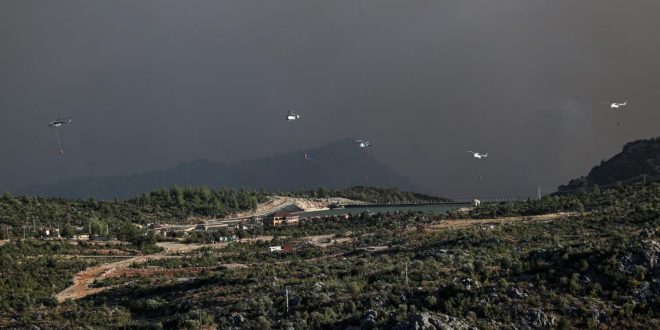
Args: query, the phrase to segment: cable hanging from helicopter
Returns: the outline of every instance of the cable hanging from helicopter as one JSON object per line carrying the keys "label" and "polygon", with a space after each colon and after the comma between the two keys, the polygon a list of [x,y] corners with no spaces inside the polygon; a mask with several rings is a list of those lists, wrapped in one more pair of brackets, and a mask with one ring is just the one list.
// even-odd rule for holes
{"label": "cable hanging from helicopter", "polygon": [[72,119],[68,118],[69,119],[57,119],[49,123],[48,126],[54,130],[56,137],[59,149],[59,154],[63,156],[64,153],[61,141],[59,134],[58,128],[63,126],[72,122]]}

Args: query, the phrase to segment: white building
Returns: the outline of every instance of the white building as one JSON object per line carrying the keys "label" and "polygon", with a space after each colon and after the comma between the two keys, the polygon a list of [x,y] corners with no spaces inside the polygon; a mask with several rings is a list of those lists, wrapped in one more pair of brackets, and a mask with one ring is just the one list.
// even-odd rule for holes
{"label": "white building", "polygon": [[272,246],[270,247],[269,248],[270,252],[274,252],[283,250],[282,249],[281,246]]}

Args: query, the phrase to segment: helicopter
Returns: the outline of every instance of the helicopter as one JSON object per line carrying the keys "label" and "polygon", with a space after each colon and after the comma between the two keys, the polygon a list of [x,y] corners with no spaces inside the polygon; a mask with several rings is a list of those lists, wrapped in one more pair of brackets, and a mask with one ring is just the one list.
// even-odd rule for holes
{"label": "helicopter", "polygon": [[614,102],[610,104],[610,109],[617,109],[622,108],[627,105],[627,100],[622,103],[618,103]]}
{"label": "helicopter", "polygon": [[65,124],[68,124],[72,122],[72,119],[70,118],[66,119],[57,119],[53,121],[48,124],[49,127],[59,127]]}
{"label": "helicopter", "polygon": [[288,121],[294,121],[301,118],[301,115],[293,111],[289,111],[285,116],[285,119]]}
{"label": "helicopter", "polygon": [[357,143],[360,148],[366,148],[371,147],[371,143],[367,140],[356,140],[355,142]]}
{"label": "helicopter", "polygon": [[59,154],[62,155],[64,154],[64,150],[63,150],[61,141],[59,135],[58,128],[66,124],[68,124],[72,122],[72,121],[71,117],[67,119],[57,119],[49,123],[48,126],[54,130],[56,137],[59,149]]}
{"label": "helicopter", "polygon": [[481,154],[478,152],[470,151],[466,151],[473,154],[473,157],[479,159],[486,158],[490,155],[488,153],[482,154]]}

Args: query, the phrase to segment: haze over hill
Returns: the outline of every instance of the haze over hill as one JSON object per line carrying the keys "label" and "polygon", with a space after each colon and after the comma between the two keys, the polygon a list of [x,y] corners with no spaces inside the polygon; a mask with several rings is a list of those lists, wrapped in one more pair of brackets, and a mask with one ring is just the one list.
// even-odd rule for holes
{"label": "haze over hill", "polygon": [[[358,185],[366,185],[384,187],[395,187],[403,190],[418,191],[419,189],[407,178],[375,160],[368,151],[357,147],[353,139],[347,138],[309,150],[288,153],[270,157],[227,164],[200,159],[170,168],[133,175],[117,177],[83,178],[59,183],[47,184],[33,186],[18,193],[52,197],[83,198],[92,197],[106,199],[117,197],[124,198],[136,196],[144,192],[164,187],[179,186],[197,186],[264,189],[271,191],[284,190],[314,189],[319,187],[340,188]],[[310,158],[304,159],[305,153]]]}
{"label": "haze over hill", "polygon": [[569,190],[574,189],[589,188],[597,185],[602,187],[612,185],[618,182],[632,183],[647,180],[660,180],[660,138],[652,138],[650,139],[638,140],[626,144],[621,152],[606,161],[603,161],[592,169],[586,177],[582,177],[572,180],[566,185],[560,187],[560,190]]}
{"label": "haze over hill", "polygon": [[[88,176],[115,176],[146,172],[201,158],[224,163],[306,149],[347,136],[366,137],[376,144],[372,156],[405,174],[425,190],[437,195],[494,197],[535,195],[537,185],[556,186],[582,174],[605,155],[614,154],[624,142],[659,134],[660,39],[657,32],[660,0],[455,1],[192,1],[96,1],[62,0],[58,1],[0,1],[0,73],[0,151],[0,192],[19,190],[30,185]],[[65,155],[60,155],[54,132],[45,125],[58,117],[73,117],[73,123],[60,131]],[[473,149],[493,155],[488,161],[474,162],[465,151]],[[300,112],[303,117],[293,125],[281,117],[288,109]],[[610,111],[608,102],[629,100],[626,111]]]}

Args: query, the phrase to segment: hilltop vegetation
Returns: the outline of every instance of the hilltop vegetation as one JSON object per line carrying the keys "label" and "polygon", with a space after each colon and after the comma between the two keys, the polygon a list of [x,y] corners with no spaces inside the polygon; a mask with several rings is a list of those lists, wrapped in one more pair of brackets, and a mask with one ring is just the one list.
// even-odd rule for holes
{"label": "hilltop vegetation", "polygon": [[628,143],[623,147],[623,151],[606,161],[602,161],[600,165],[594,167],[587,176],[572,180],[566,185],[559,188],[560,191],[584,189],[591,189],[595,186],[606,187],[612,186],[618,182],[627,183],[641,182],[645,180],[650,181],[655,181],[660,180],[660,138],[650,138],[652,139],[640,140]]}
{"label": "hilltop vegetation", "polygon": [[[434,324],[462,328],[504,329],[509,328],[658,328],[660,324],[660,283],[658,263],[660,259],[660,183],[624,185],[600,191],[561,196],[548,196],[539,201],[510,204],[486,205],[468,213],[428,214],[411,213],[365,214],[347,220],[329,219],[283,227],[246,229],[245,236],[271,235],[271,241],[210,246],[186,254],[133,266],[136,275],[109,278],[94,285],[108,288],[101,293],[56,306],[42,298],[59,291],[65,279],[39,275],[39,262],[26,269],[22,281],[43,281],[45,289],[32,296],[22,296],[30,303],[20,307],[14,303],[3,305],[4,325],[16,327],[105,327],[109,324],[131,328],[198,328],[201,324],[207,327],[260,329],[383,328],[413,329]],[[4,261],[9,255],[20,262],[31,262],[29,257],[16,252],[19,247],[13,243],[0,248]],[[4,281],[0,292],[30,295],[29,291],[18,291],[19,281]],[[533,215],[560,211],[573,212],[551,218],[532,218]],[[268,246],[292,246],[291,252],[271,253]],[[39,247],[42,254],[59,261],[55,253]],[[308,238],[318,234],[326,234],[325,238]],[[80,268],[73,266],[64,276]]]}
{"label": "hilltop vegetation", "polygon": [[[23,226],[27,226],[28,232],[35,227],[46,226],[61,227],[68,238],[74,234],[72,226],[85,227],[85,231],[91,230],[96,234],[103,234],[105,225],[117,229],[129,224],[166,223],[184,223],[192,219],[205,218],[219,218],[235,213],[254,210],[257,206],[276,194],[252,190],[233,190],[227,189],[211,190],[205,187],[175,187],[168,189],[162,189],[142,194],[135,198],[124,200],[98,201],[94,199],[82,200],[73,200],[24,196],[14,197],[6,192],[0,199],[0,225],[6,224],[12,227],[12,237],[23,236]],[[291,193],[276,193],[284,195],[313,198],[342,197],[363,201],[400,201],[438,198],[386,188],[364,187],[359,186],[342,190],[321,188],[310,191]]]}
{"label": "hilltop vegetation", "polygon": [[[174,187],[168,190],[164,189],[143,194],[136,198],[125,200],[99,201],[93,199],[83,200],[73,200],[24,196],[14,197],[7,193],[0,200],[0,224],[6,224],[14,228],[14,236],[23,235],[22,225],[32,229],[36,226],[59,226],[64,229],[68,226],[83,226],[87,230],[91,224],[100,223],[116,228],[124,224],[142,224],[158,222],[166,223],[179,222],[184,222],[189,218],[194,216],[205,217],[221,217],[231,213],[253,209],[268,197],[267,193],[253,191],[220,189],[215,191],[202,187]],[[99,229],[93,228],[96,235],[103,232]]]}
{"label": "hilltop vegetation", "polygon": [[291,197],[314,198],[319,198],[338,197],[361,201],[377,203],[416,201],[445,201],[446,199],[419,193],[401,191],[396,188],[383,188],[359,186],[355,186],[347,189],[334,189],[320,188],[313,190],[279,193],[279,195]]}

